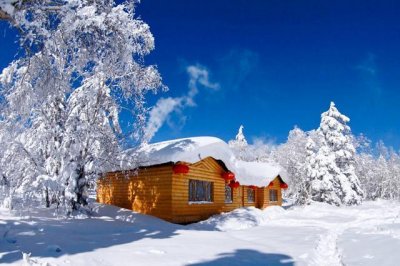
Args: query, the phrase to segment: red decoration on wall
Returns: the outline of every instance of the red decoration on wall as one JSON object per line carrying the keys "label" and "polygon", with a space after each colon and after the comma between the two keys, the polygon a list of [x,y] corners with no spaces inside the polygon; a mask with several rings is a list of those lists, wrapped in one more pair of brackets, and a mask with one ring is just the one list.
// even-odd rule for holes
{"label": "red decoration on wall", "polygon": [[289,186],[285,183],[281,183],[280,186],[280,188],[285,189],[289,188],[287,187]]}
{"label": "red decoration on wall", "polygon": [[229,184],[230,187],[233,188],[238,188],[240,185],[240,183],[236,181],[232,180]]}
{"label": "red decoration on wall", "polygon": [[252,185],[248,187],[251,189],[256,189],[258,187],[256,186]]}
{"label": "red decoration on wall", "polygon": [[174,174],[187,174],[189,171],[189,167],[187,165],[181,164],[176,164],[173,166],[173,170]]}
{"label": "red decoration on wall", "polygon": [[222,178],[227,181],[232,180],[236,179],[235,178],[235,174],[233,172],[227,171],[229,172],[225,172],[222,174]]}
{"label": "red decoration on wall", "polygon": [[271,181],[268,186],[269,187],[273,187],[273,182]]}

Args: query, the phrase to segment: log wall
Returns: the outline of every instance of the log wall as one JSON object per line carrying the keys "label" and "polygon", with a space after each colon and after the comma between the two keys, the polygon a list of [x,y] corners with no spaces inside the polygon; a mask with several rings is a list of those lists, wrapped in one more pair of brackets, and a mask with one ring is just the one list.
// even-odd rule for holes
{"label": "log wall", "polygon": [[[241,186],[232,190],[232,203],[225,203],[225,180],[220,176],[225,170],[217,161],[210,157],[208,157],[194,164],[187,164],[189,167],[189,174],[174,174],[172,170],[172,164],[159,166],[154,166],[144,169],[140,169],[136,172],[118,172],[108,173],[98,181],[97,201],[101,203],[110,204],[129,209],[142,213],[152,215],[166,220],[171,222],[184,224],[198,221],[206,219],[215,214],[226,212],[245,206],[254,206],[262,209],[272,205],[282,205],[282,200],[279,177],[275,178],[272,187],[255,188],[255,202],[248,202],[247,193],[249,187],[245,186]],[[208,181],[213,183],[213,201],[208,203],[193,203],[189,202],[189,179]],[[278,192],[278,201],[274,202],[270,202],[269,193],[270,189],[276,189]]]}
{"label": "log wall", "polygon": [[[172,197],[172,213],[174,222],[179,223],[188,223],[206,219],[215,214],[217,214],[223,211],[227,211],[232,210],[240,206],[240,202],[238,197],[235,197],[235,188],[234,191],[233,203],[225,204],[225,180],[220,176],[224,171],[222,167],[212,158],[208,157],[194,164],[189,165],[189,174],[173,174],[172,177],[173,190]],[[189,203],[189,179],[213,182],[213,201],[208,203]]]}
{"label": "log wall", "polygon": [[98,182],[97,198],[98,202],[117,206],[133,210],[141,213],[148,214],[170,221],[172,220],[172,165],[166,165],[168,166],[152,167],[145,169],[139,169],[137,172],[133,171],[124,173],[120,172],[107,173],[104,177],[100,178]]}

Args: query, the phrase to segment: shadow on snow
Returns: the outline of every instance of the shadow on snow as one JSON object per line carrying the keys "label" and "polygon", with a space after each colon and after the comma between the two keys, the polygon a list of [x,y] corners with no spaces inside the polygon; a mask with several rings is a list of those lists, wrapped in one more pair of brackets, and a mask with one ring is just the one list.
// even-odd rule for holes
{"label": "shadow on snow", "polygon": [[217,259],[187,265],[189,266],[205,266],[210,265],[214,266],[223,265],[228,265],[233,266],[238,265],[261,265],[265,266],[266,265],[270,266],[283,265],[291,266],[295,264],[292,257],[283,254],[263,253],[255,250],[245,249],[240,249],[232,253],[223,253],[219,254]]}
{"label": "shadow on snow", "polygon": [[132,242],[147,238],[154,239],[168,239],[177,234],[176,231],[183,228],[183,226],[172,224],[151,216],[144,215],[132,212],[132,211],[111,206],[98,205],[94,208],[95,214],[90,218],[82,218],[58,219],[49,215],[52,212],[48,209],[40,209],[35,212],[30,212],[28,219],[13,218],[12,220],[4,221],[0,221],[0,264],[7,263],[12,263],[22,259],[22,252],[32,254],[32,256],[41,258],[50,257],[56,258],[68,254],[74,254],[88,252],[98,249]]}
{"label": "shadow on snow", "polygon": [[[94,216],[81,219],[77,217],[68,219],[58,219],[50,215],[51,209],[40,209],[29,213],[29,217],[24,219],[15,218],[0,222],[0,264],[17,262],[22,259],[22,252],[31,253],[33,257],[46,258],[56,258],[61,256],[89,252],[99,249],[133,242],[148,238],[169,241],[168,239],[179,234],[178,230],[220,231],[211,224],[200,225],[194,224],[186,226],[172,224],[154,217],[140,214],[113,206],[96,204],[94,209]],[[293,265],[293,259],[286,255],[280,254],[264,253],[249,249],[240,249],[230,253],[222,253],[214,260],[196,263],[190,265]],[[241,218],[252,219],[246,216]]]}

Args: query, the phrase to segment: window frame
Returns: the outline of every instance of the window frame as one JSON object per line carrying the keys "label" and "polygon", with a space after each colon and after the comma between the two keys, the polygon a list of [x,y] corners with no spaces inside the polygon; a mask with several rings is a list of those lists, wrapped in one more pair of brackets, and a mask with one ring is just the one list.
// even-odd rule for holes
{"label": "window frame", "polygon": [[214,201],[214,182],[202,180],[194,179],[189,179],[188,184],[188,200],[189,204],[206,204],[213,203]]}
{"label": "window frame", "polygon": [[[225,196],[224,203],[227,204],[232,204],[233,202],[233,189],[229,186],[230,185],[225,183]],[[230,200],[229,201],[227,200],[228,192],[230,196]],[[229,192],[228,191],[229,189]]]}
{"label": "window frame", "polygon": [[[247,188],[247,202],[250,203],[255,203],[255,189],[249,188]],[[249,196],[252,195],[252,198]],[[251,192],[251,193],[248,192],[252,191]]]}
{"label": "window frame", "polygon": [[[270,189],[269,192],[269,201],[272,202],[278,202],[278,190],[276,189]],[[275,201],[274,199],[275,197]]]}

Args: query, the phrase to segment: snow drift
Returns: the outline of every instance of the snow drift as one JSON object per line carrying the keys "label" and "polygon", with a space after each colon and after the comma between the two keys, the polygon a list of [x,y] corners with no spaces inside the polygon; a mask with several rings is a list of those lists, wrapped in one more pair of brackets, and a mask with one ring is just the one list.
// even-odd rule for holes
{"label": "snow drift", "polygon": [[236,209],[232,211],[225,213],[215,215],[206,220],[193,225],[193,229],[208,230],[228,231],[243,230],[258,226],[267,225],[269,221],[270,221],[283,215],[285,211],[282,207],[278,206],[271,206],[263,210],[253,207],[248,207]]}

